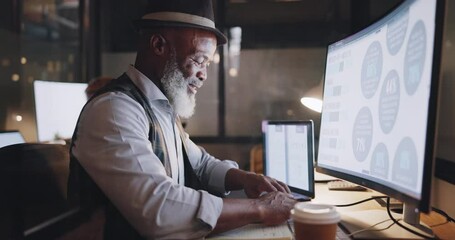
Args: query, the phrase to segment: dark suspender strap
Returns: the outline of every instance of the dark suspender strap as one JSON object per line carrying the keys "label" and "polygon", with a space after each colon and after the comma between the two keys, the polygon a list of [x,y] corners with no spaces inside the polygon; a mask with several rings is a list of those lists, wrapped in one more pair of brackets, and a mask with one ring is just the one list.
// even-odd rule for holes
{"label": "dark suspender strap", "polygon": [[166,171],[166,173],[170,178],[172,175],[168,153],[163,131],[147,99],[134,83],[130,80],[126,74],[123,74],[119,79],[119,84],[113,88],[107,90],[112,91],[116,91],[124,93],[139,103],[144,109],[149,120],[150,126],[149,139],[152,144],[153,151],[158,157],[161,161]]}
{"label": "dark suspender strap", "polygon": [[[142,239],[135,229],[128,223],[116,208],[105,196],[82,167],[74,156],[72,152],[77,136],[78,127],[77,125],[73,136],[70,151],[71,160],[70,165],[70,175],[68,185],[68,195],[70,199],[78,200],[82,207],[92,209],[100,205],[105,205],[106,219],[104,235],[104,239]],[[152,144],[153,150],[165,167],[167,175],[171,177],[170,163],[163,131],[154,113],[145,96],[129,78],[125,73],[117,79],[112,80],[108,85],[96,93],[88,102],[100,95],[109,92],[121,92],[129,96],[141,105],[144,109],[150,123],[149,140]],[[202,185],[199,179],[195,173],[187,155],[187,145],[185,140],[184,131],[179,118],[176,118],[176,123],[178,127],[182,143],[182,150],[184,160],[185,186],[195,189],[207,189],[207,187]]]}
{"label": "dark suspender strap", "polygon": [[[90,212],[101,205],[105,207],[106,220],[104,230],[104,239],[143,239],[133,227],[126,220],[112,203],[107,198],[86,172],[75,157],[72,151],[77,138],[78,127],[79,119],[78,119],[75,131],[73,135],[70,150],[70,174],[68,182],[68,197],[72,203],[78,204],[84,209]],[[150,123],[149,140],[152,144],[153,150],[165,167],[166,173],[170,176],[170,169],[167,150],[165,145],[164,136],[161,128],[146,99],[125,73],[120,78],[112,80],[108,85],[99,91],[91,98],[86,102],[88,103],[96,97],[107,92],[120,92],[124,93],[139,103],[145,110]],[[82,111],[85,109],[86,104]]]}
{"label": "dark suspender strap", "polygon": [[189,158],[187,154],[187,144],[185,140],[186,139],[184,130],[179,117],[176,117],[176,124],[178,128],[180,137],[182,142],[182,149],[184,164],[185,182],[185,186],[190,187],[197,190],[208,190],[207,186],[202,184],[202,183],[195,173],[191,164]]}
{"label": "dark suspender strap", "polygon": [[[96,97],[107,92],[120,92],[124,93],[139,103],[145,110],[150,123],[149,139],[152,144],[152,147],[154,152],[160,160],[165,168],[167,175],[171,177],[171,171],[169,162],[166,144],[164,137],[163,131],[145,97],[129,78],[126,74],[124,74],[117,79],[112,80],[108,85],[100,90],[92,97],[87,102],[87,103],[93,100]],[[70,173],[68,185],[68,196],[70,200],[88,207],[92,205],[96,206],[103,203],[107,200],[98,187],[91,179],[74,156],[72,151],[77,138],[78,127],[79,119],[78,119],[71,143],[70,150]],[[86,104],[82,110],[83,112],[87,104]]]}

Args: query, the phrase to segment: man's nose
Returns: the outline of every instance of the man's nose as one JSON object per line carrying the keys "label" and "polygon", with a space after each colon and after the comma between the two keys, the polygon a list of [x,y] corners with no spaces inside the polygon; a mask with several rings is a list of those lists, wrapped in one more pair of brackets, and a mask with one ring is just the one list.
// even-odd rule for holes
{"label": "man's nose", "polygon": [[197,72],[196,76],[199,80],[203,81],[207,79],[207,69],[205,68]]}

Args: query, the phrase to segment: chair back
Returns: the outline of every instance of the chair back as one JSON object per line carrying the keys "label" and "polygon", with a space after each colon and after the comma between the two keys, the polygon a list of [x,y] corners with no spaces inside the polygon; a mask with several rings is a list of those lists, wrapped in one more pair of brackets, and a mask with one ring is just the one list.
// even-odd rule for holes
{"label": "chair back", "polygon": [[262,174],[264,173],[263,166],[263,148],[262,144],[255,144],[250,151],[250,171],[258,174]]}
{"label": "chair back", "polygon": [[[66,198],[66,189],[69,170],[69,158],[68,147],[64,145],[50,144],[39,144],[26,143],[13,145],[0,148],[0,189],[2,189],[2,194],[0,198],[0,239],[17,239],[28,238],[32,236],[37,236],[53,238],[60,234],[54,229],[49,227],[58,223],[70,216],[75,215],[78,211],[78,206],[71,206]],[[64,227],[61,231],[65,231]]]}

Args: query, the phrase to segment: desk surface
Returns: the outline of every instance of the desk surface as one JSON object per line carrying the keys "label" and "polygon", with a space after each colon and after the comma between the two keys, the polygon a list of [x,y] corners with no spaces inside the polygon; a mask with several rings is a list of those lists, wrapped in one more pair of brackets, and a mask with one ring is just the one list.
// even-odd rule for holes
{"label": "desk surface", "polygon": [[[373,191],[366,191],[362,192],[356,191],[332,191],[327,188],[327,184],[323,183],[316,183],[315,189],[316,191],[316,196],[313,202],[331,204],[335,205],[352,203],[361,200],[374,196],[383,195]],[[431,214],[421,214],[421,221],[431,227],[433,231],[439,238],[444,239],[455,239],[455,223],[451,222],[447,223],[444,217],[434,212],[429,213]],[[381,206],[375,201],[370,201],[350,207],[338,208],[339,212],[347,212],[374,209],[381,209]]]}
{"label": "desk surface", "polygon": [[[329,190],[326,183],[315,183],[315,198],[311,202],[318,203],[322,203],[326,204],[339,205],[352,203],[375,196],[384,195],[371,190],[365,191],[337,191]],[[445,218],[439,214],[434,212],[427,214],[421,214],[421,221],[432,229],[434,233],[441,239],[450,239],[455,240],[455,223],[449,222],[447,223]],[[376,201],[372,200],[367,202],[348,207],[340,207],[336,209],[342,214],[345,213],[354,213],[358,211],[381,209],[385,209]],[[230,196],[233,197],[241,197],[244,195],[240,194],[237,196]]]}

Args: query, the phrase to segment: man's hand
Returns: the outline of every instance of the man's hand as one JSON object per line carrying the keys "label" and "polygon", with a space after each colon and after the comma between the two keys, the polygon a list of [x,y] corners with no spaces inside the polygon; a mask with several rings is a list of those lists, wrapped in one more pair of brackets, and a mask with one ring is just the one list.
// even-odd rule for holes
{"label": "man's hand", "polygon": [[238,190],[243,189],[249,198],[258,198],[262,193],[266,192],[272,192],[276,191],[284,193],[290,193],[288,186],[282,182],[276,180],[272,178],[258,174],[253,173],[244,171],[237,169],[230,169],[226,175],[226,181],[225,185],[227,190]]}
{"label": "man's hand", "polygon": [[286,184],[270,177],[252,173],[250,173],[245,176],[244,184],[243,187],[246,194],[249,198],[258,198],[262,193],[267,192],[273,192],[278,191],[284,193],[290,193],[290,190]]}
{"label": "man's hand", "polygon": [[281,223],[289,219],[291,210],[297,202],[291,195],[280,192],[271,192],[263,195],[255,201],[259,209],[261,222],[266,225],[276,225]]}
{"label": "man's hand", "polygon": [[290,191],[286,184],[269,177],[233,168],[227,171],[225,179],[225,184],[226,190],[238,190],[243,189],[250,199],[242,199],[224,198],[222,211],[215,228],[212,232],[214,234],[232,229],[252,223],[262,223],[266,225],[277,225],[289,219],[291,210],[297,201],[290,195]]}
{"label": "man's hand", "polygon": [[211,233],[214,234],[232,229],[252,223],[261,223],[267,225],[275,225],[280,224],[289,219],[291,210],[297,201],[290,197],[291,195],[281,192],[275,191],[263,195],[256,199],[235,199],[223,198],[223,208],[220,216],[218,219],[216,227]]}

